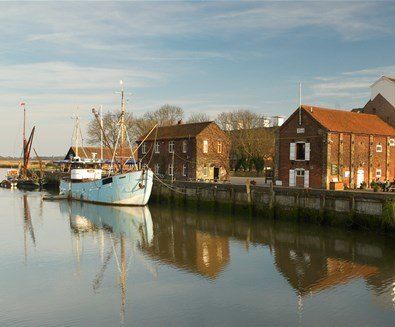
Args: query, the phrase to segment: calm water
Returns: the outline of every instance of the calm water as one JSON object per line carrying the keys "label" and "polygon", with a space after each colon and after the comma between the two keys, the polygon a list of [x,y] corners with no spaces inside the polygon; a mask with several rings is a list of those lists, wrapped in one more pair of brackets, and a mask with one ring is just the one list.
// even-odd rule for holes
{"label": "calm water", "polygon": [[394,300],[395,262],[394,240],[378,236],[290,223],[252,220],[218,214],[214,216],[196,212],[186,212],[151,206],[147,208],[117,208],[66,202],[42,202],[40,192],[25,193],[0,189],[0,326],[112,326],[125,325],[148,326],[248,326],[256,325],[390,326],[395,324]]}

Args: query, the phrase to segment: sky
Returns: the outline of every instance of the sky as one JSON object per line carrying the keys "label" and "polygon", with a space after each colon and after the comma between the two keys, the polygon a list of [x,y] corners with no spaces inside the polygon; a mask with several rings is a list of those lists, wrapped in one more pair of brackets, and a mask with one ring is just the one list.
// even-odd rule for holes
{"label": "sky", "polygon": [[72,115],[79,115],[84,128],[92,117],[91,108],[103,106],[104,111],[119,108],[119,81],[123,80],[128,96],[127,110],[138,116],[167,104],[182,106],[187,116],[196,112],[205,112],[213,119],[220,112],[238,109],[249,109],[260,114],[289,116],[299,104],[299,82],[302,82],[302,102],[306,104],[347,109],[363,106],[369,100],[370,92],[369,86],[382,75],[395,76],[395,2],[320,1],[316,2],[277,1],[271,2],[230,1],[86,2],[0,2],[0,131],[0,155],[19,156],[21,151],[22,101],[27,104],[29,126],[37,126],[34,148],[42,155],[61,155],[66,153],[71,141],[73,126]]}

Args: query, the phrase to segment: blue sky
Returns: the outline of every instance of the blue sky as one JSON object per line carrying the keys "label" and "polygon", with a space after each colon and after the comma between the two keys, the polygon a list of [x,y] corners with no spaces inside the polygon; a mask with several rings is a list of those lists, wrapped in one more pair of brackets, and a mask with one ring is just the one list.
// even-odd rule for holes
{"label": "blue sky", "polygon": [[235,1],[181,2],[66,2],[0,2],[1,31],[0,36],[0,126],[3,136],[0,140],[0,155],[19,155],[19,137],[22,115],[19,105],[22,99],[28,104],[30,123],[38,126],[36,149],[43,154],[64,154],[69,145],[73,126],[71,116],[77,113],[85,124],[91,118],[90,109],[103,104],[105,110],[116,108],[120,99],[114,92],[119,88],[119,80],[123,79],[127,90],[132,92],[127,109],[138,115],[167,103],[181,106],[188,115],[193,112],[207,112],[213,119],[218,112],[242,108],[246,108],[264,114],[288,116],[298,105],[298,81],[303,82],[303,103],[347,109],[364,105],[369,98],[369,86],[381,75],[395,75],[395,2],[322,2],[239,2]]}

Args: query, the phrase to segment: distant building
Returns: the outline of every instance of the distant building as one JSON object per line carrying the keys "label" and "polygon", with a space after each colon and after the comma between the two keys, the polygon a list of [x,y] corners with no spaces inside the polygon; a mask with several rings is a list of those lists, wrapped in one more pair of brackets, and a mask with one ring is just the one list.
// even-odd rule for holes
{"label": "distant building", "polygon": [[387,179],[392,180],[395,176],[395,129],[375,115],[302,105],[301,109],[297,109],[279,129],[279,137],[277,141],[276,176],[283,185],[288,186],[323,188],[329,188],[330,182],[342,182],[346,187],[357,188],[364,182],[369,185],[371,180],[378,178],[383,181]]}
{"label": "distant building", "polygon": [[376,82],[371,85],[371,99],[369,100],[373,101],[379,94],[385,98],[394,108],[395,106],[395,78],[388,77],[386,76],[381,76]]}
{"label": "distant building", "polygon": [[229,149],[230,151],[229,139],[226,133],[220,129],[215,122],[199,122],[201,123],[180,124],[169,126],[164,126],[158,127],[157,131],[153,131],[143,143],[145,136],[142,136],[137,143],[140,145],[138,152],[138,156],[142,164],[146,164],[157,174],[181,180],[224,180],[228,179],[229,167]]}
{"label": "distant building", "polygon": [[362,113],[373,114],[377,115],[383,120],[394,127],[395,127],[395,79],[389,77],[383,76],[371,85],[371,97],[364,107],[360,109],[355,109],[352,111],[357,111]]}

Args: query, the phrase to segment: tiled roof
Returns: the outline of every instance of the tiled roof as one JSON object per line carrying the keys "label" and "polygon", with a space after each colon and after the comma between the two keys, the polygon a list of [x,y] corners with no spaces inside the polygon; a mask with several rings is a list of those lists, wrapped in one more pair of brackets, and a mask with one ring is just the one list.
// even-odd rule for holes
{"label": "tiled roof", "polygon": [[[157,134],[155,130],[150,134],[147,140],[155,140],[155,138],[159,140],[170,139],[175,139],[195,137],[211,124],[214,122],[210,121],[208,122],[193,123],[185,124],[180,124],[168,126],[162,126],[158,127]],[[146,134],[140,137],[139,141],[143,140]]]}
{"label": "tiled roof", "polygon": [[310,115],[324,127],[330,131],[341,132],[348,132],[364,134],[381,135],[395,135],[395,129],[391,126],[382,120],[376,115],[340,110],[324,108],[307,105],[302,105],[302,109],[306,111]]}
{"label": "tiled roof", "polygon": [[[96,153],[96,158],[100,158],[100,156],[101,152],[100,147],[88,147],[84,146],[82,150],[81,146],[78,151],[79,157],[84,158],[93,158],[93,153]],[[103,159],[107,160],[111,160],[113,155],[111,151],[107,148],[103,148]],[[125,148],[123,151],[122,156],[125,157],[130,157],[131,153],[130,148]],[[116,157],[120,155],[120,151],[121,150],[117,149],[116,153]],[[75,154],[77,148],[73,147],[72,146],[71,150],[72,149]],[[137,156],[137,152],[135,152],[135,157]]]}

